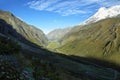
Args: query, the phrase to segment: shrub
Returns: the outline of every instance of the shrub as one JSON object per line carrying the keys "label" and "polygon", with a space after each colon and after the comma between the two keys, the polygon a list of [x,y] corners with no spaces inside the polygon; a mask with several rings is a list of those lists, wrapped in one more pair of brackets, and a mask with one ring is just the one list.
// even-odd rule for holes
{"label": "shrub", "polygon": [[17,53],[19,52],[21,48],[20,45],[17,44],[17,42],[15,42],[10,39],[6,39],[0,38],[0,54],[4,54]]}

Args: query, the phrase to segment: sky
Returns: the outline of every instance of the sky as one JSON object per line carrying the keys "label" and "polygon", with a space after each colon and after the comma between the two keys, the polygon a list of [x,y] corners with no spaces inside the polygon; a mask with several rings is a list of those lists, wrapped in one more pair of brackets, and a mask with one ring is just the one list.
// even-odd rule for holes
{"label": "sky", "polygon": [[42,30],[43,30],[43,32],[47,34],[49,32],[55,29],[69,27],[76,25],[81,23],[94,14],[96,13],[99,8],[104,7],[110,7],[116,5],[120,5],[120,0],[0,0],[0,10],[8,11],[12,13],[19,18],[27,23],[31,25],[33,25]]}

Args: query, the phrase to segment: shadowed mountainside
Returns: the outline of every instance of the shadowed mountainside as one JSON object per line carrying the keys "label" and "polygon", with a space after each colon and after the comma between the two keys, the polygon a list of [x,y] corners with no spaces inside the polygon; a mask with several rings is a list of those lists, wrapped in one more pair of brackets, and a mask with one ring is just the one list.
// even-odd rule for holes
{"label": "shadowed mountainside", "polygon": [[[1,50],[1,47],[0,49],[0,53],[4,53],[2,54],[0,54],[0,70],[1,70],[0,74],[3,73],[5,73],[5,75],[2,75],[0,78],[2,80],[6,79],[9,80],[13,79],[24,80],[62,80],[70,80],[68,79],[75,80],[119,80],[120,78],[119,68],[115,67],[115,66],[113,67],[109,65],[105,66],[106,63],[102,63],[98,60],[99,61],[92,59],[88,58],[82,58],[74,56],[68,56],[60,54],[53,53],[48,51],[44,49],[42,49],[44,52],[44,54],[40,54],[43,52],[36,53],[25,49],[20,49],[18,48],[16,53],[16,50],[16,49],[13,50],[12,48],[16,48],[17,43],[11,42],[11,40],[6,37],[2,35],[0,35],[0,42],[2,42],[0,46],[4,45],[8,45]],[[7,54],[3,52],[3,49],[6,53],[6,50],[11,50],[13,51],[8,51]],[[110,63],[111,65],[113,64],[111,63]],[[12,47],[11,45],[12,43]],[[15,53],[13,53],[14,51]],[[8,73],[10,74],[7,74]]]}

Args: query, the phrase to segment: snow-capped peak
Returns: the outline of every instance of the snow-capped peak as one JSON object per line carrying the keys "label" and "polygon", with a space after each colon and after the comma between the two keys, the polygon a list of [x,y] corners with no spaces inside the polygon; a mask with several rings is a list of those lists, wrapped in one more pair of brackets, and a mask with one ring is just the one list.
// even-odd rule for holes
{"label": "snow-capped peak", "polygon": [[103,19],[114,17],[120,14],[120,5],[115,5],[117,6],[113,6],[108,8],[102,7],[92,16],[86,20],[83,24],[87,24],[96,22]]}

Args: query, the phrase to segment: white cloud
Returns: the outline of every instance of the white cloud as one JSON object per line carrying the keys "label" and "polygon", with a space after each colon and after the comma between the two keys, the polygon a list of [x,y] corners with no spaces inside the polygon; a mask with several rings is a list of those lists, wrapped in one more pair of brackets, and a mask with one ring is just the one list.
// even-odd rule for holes
{"label": "white cloud", "polygon": [[42,11],[49,11],[61,14],[61,15],[66,16],[76,14],[84,14],[89,13],[94,10],[99,8],[100,7],[107,7],[115,5],[120,4],[120,1],[118,0],[34,0],[32,1],[27,3],[27,4],[30,8]]}
{"label": "white cloud", "polygon": [[36,0],[29,2],[26,4],[30,6],[28,7],[39,10],[44,10],[51,6],[52,5],[58,2],[59,1],[61,0],[39,0],[35,1]]}
{"label": "white cloud", "polygon": [[120,0],[102,0],[100,4],[101,6],[108,7],[116,5],[120,5]]}

